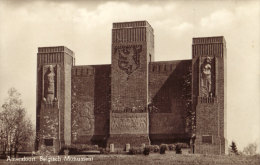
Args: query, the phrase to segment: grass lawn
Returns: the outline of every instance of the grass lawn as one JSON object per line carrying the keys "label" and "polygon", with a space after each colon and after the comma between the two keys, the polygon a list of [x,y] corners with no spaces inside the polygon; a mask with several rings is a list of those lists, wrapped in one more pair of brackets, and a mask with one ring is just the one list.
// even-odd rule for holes
{"label": "grass lawn", "polygon": [[[55,156],[43,157],[41,158],[46,158],[53,159],[58,158],[62,161],[55,161],[48,163],[47,159],[44,161],[40,161],[40,156],[34,157],[37,161],[15,161],[9,162],[5,159],[1,159],[0,162],[1,165],[6,164],[33,164],[37,165],[42,164],[83,164],[104,165],[113,164],[117,165],[134,164],[162,164],[185,165],[213,165],[217,164],[222,165],[260,165],[260,156],[233,156],[221,155],[223,156],[215,155],[200,155],[196,154],[182,155],[177,155],[172,152],[167,152],[166,154],[162,155],[157,153],[153,153],[148,156],[140,155],[121,155],[117,154],[101,155],[70,155],[71,160],[64,161],[65,156],[58,156],[60,157]],[[86,159],[82,161],[73,160],[71,159]]]}

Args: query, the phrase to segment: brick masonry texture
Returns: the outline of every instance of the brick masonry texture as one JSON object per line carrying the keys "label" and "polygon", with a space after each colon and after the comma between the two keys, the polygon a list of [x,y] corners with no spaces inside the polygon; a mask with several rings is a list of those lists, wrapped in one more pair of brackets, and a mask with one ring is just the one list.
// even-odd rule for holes
{"label": "brick masonry texture", "polygon": [[[116,148],[121,147],[125,143],[130,143],[133,147],[139,141],[138,143],[144,143],[148,144],[150,143],[148,135],[149,131],[148,116],[148,112],[147,108],[148,102],[148,66],[150,58],[153,56],[153,30],[147,22],[143,21],[141,22],[134,22],[123,24],[114,24],[112,35],[112,53],[111,76],[111,103],[110,126],[108,143],[115,143],[115,140],[118,140],[115,146]],[[141,134],[143,138],[139,138]],[[132,138],[125,138],[128,136]]]}
{"label": "brick masonry texture", "polygon": [[[44,141],[44,137],[49,133],[45,131],[42,135],[42,130],[46,129],[44,125],[48,125],[50,121],[43,119],[47,117],[54,118],[58,121],[58,126],[57,136],[55,140],[59,145],[54,144],[53,149],[47,147],[48,150],[52,152],[52,150],[59,151],[61,146],[66,144],[68,146],[71,142],[71,81],[71,68],[73,64],[74,55],[72,51],[67,48],[63,46],[57,47],[43,47],[38,49],[37,64],[37,107],[36,132],[37,136],[36,145],[36,150],[39,150],[41,146],[41,141]],[[43,100],[47,98],[46,97],[44,92],[44,88],[46,88],[46,75],[47,69],[51,64],[55,69],[55,91],[54,96],[57,101],[57,107],[53,111],[53,113],[48,113],[46,112],[51,111],[47,108],[52,105]],[[51,116],[46,116],[46,113],[48,114]]]}
{"label": "brick masonry texture", "polygon": [[181,60],[179,61],[155,62],[151,62],[149,66],[149,102],[151,106],[149,116],[149,122],[150,130],[149,128],[150,138],[151,142],[155,144],[163,142],[175,142],[179,141],[185,142],[189,142],[189,134],[185,130],[186,127],[185,122],[185,116],[187,115],[185,109],[185,103],[182,97],[183,93],[184,75],[191,71],[189,69],[191,66],[191,60]]}
{"label": "brick masonry texture", "polygon": [[111,81],[110,77],[111,73],[110,69],[110,65],[95,65],[91,66],[74,66],[72,69],[72,126],[72,142],[82,144],[98,144],[104,146],[108,135],[109,125],[109,116],[111,95],[110,88]]}
{"label": "brick masonry texture", "polygon": [[[41,128],[39,131],[39,146],[41,149],[45,149],[44,148],[50,151],[51,153],[56,154],[59,152],[60,143],[59,142],[59,112],[57,103],[54,103],[54,105],[50,105],[42,104],[42,108],[44,108],[44,111],[40,112],[42,117],[40,122]],[[50,146],[46,146],[43,144],[45,144],[44,140],[47,139],[53,139],[53,141],[54,147]]]}
{"label": "brick masonry texture", "polygon": [[[36,150],[42,150],[46,149],[53,153],[57,153],[62,146],[72,144],[82,145],[87,144],[93,144],[106,147],[113,143],[116,149],[123,149],[128,142],[131,146],[139,146],[146,144],[174,143],[179,142],[190,143],[192,134],[196,133],[195,146],[195,153],[225,154],[227,145],[226,133],[226,50],[224,37],[214,37],[194,38],[192,48],[192,59],[188,60],[154,62],[154,38],[153,29],[147,21],[130,22],[114,23],[112,31],[112,63],[104,65],[90,65],[74,66],[75,59],[73,51],[63,46],[38,48],[37,61],[37,120],[36,129],[37,133]],[[45,91],[48,80],[47,73],[51,64],[54,68],[55,82],[54,102],[47,104]],[[209,84],[207,80],[210,93],[205,98],[205,86],[202,82],[202,66],[208,57],[212,62],[210,67],[211,75]],[[196,112],[196,128],[193,133],[187,124],[188,111]],[[45,146],[45,139],[53,139],[53,146]],[[187,100],[192,100],[192,108],[187,109]],[[184,87],[189,82],[189,86]]]}
{"label": "brick masonry texture", "polygon": [[[224,154],[227,152],[226,129],[226,90],[226,81],[225,83],[226,70],[225,66],[226,60],[226,45],[224,37],[210,37],[206,38],[194,38],[193,41],[193,85],[193,107],[196,112],[196,130],[195,153],[203,153]],[[214,62],[215,73],[212,85],[216,86],[213,89],[214,94],[212,98],[202,98],[201,81],[201,68],[202,61],[207,57],[211,57]],[[204,143],[202,141],[202,136],[206,135],[212,136],[212,144]],[[205,99],[207,100],[205,103]]]}

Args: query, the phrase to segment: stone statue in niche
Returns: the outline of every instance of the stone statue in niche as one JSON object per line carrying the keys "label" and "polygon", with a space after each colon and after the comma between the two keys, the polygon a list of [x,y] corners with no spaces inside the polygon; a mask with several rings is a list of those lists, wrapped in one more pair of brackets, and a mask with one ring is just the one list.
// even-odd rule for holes
{"label": "stone statue in niche", "polygon": [[51,66],[50,64],[49,69],[47,73],[46,80],[45,82],[47,83],[45,87],[47,88],[46,91],[47,94],[46,95],[47,100],[46,98],[47,103],[52,103],[54,99],[55,91],[55,76],[54,69],[52,65]]}
{"label": "stone statue in niche", "polygon": [[202,93],[202,97],[212,97],[212,59],[210,57],[206,57],[206,58],[201,66],[201,85]]}

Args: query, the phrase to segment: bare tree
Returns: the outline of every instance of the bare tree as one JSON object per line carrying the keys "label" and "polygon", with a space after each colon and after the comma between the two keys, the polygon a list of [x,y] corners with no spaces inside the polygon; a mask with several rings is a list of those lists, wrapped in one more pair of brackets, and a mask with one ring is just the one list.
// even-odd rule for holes
{"label": "bare tree", "polygon": [[243,152],[247,155],[256,155],[257,145],[257,143],[252,143],[248,144],[244,149]]}
{"label": "bare tree", "polygon": [[19,117],[16,123],[17,127],[14,132],[13,140],[14,154],[16,155],[18,150],[23,146],[31,145],[30,144],[30,142],[33,142],[33,130],[31,121],[25,118],[26,117],[19,116]]}
{"label": "bare tree", "polygon": [[21,95],[15,88],[12,88],[8,90],[8,97],[5,101],[0,112],[0,125],[1,123],[0,138],[1,138],[0,143],[3,149],[5,155],[7,151],[11,156],[14,151],[15,156],[16,155],[19,148],[21,148],[21,147],[23,143],[28,143],[31,139],[33,142],[32,136],[33,132],[32,125],[31,121],[27,118],[26,117],[26,112],[22,104]]}

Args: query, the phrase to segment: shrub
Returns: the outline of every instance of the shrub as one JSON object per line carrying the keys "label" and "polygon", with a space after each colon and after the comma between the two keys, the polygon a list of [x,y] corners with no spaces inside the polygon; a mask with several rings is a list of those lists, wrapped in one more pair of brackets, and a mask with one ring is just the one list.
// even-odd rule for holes
{"label": "shrub", "polygon": [[145,147],[143,153],[145,155],[149,155],[150,151],[150,148],[149,147]]}
{"label": "shrub", "polygon": [[79,151],[78,149],[74,147],[70,147],[69,150],[69,155],[76,155],[80,152]]}
{"label": "shrub", "polygon": [[93,150],[97,149],[96,146],[92,145],[84,144],[82,145],[81,145],[77,147],[80,151],[84,151]]}
{"label": "shrub", "polygon": [[76,155],[81,153],[79,152],[93,150],[98,150],[100,151],[99,147],[97,146],[99,145],[94,145],[82,144],[78,145],[72,144],[70,145],[64,145],[59,152],[59,155],[64,155],[64,150],[69,150],[69,155]]}
{"label": "shrub", "polygon": [[189,144],[185,143],[175,143],[175,146],[179,145],[181,148],[190,148]]}
{"label": "shrub", "polygon": [[61,149],[58,154],[59,155],[64,155],[64,148],[61,148]]}
{"label": "shrub", "polygon": [[77,148],[78,151],[84,151],[95,150],[99,150],[99,149],[98,145],[91,145],[85,144],[82,144],[78,145],[71,145],[72,148]]}
{"label": "shrub", "polygon": [[160,147],[160,154],[165,154],[165,150],[166,151],[168,146],[165,144],[161,144]]}
{"label": "shrub", "polygon": [[139,147],[132,147],[134,148],[130,148],[129,153],[131,155],[142,154],[143,153],[143,149]]}
{"label": "shrub", "polygon": [[69,150],[69,154],[76,154],[77,153],[77,149],[75,145],[71,144],[73,145],[63,145],[61,149],[58,154],[60,155],[64,155],[64,153],[65,155],[64,150]]}
{"label": "shrub", "polygon": [[169,144],[168,147],[170,151],[173,151],[175,149],[175,145],[173,144]]}
{"label": "shrub", "polygon": [[162,144],[159,146],[165,146],[167,151],[168,150],[169,150],[168,144]]}
{"label": "shrub", "polygon": [[155,152],[153,153],[159,152],[160,148],[158,145],[146,145],[145,148],[149,148],[150,152]]}
{"label": "shrub", "polygon": [[[150,152],[156,152],[157,150],[158,153],[159,149],[159,146],[153,145],[146,145],[145,148],[149,148]],[[154,151],[155,149],[156,151]]]}
{"label": "shrub", "polygon": [[153,152],[156,152],[154,153],[159,152],[160,148],[158,145],[154,145],[153,148]]}
{"label": "shrub", "polygon": [[100,154],[109,154],[109,151],[104,148],[100,147],[102,148],[99,148]]}
{"label": "shrub", "polygon": [[99,149],[98,145],[94,145],[92,149],[97,150]]}
{"label": "shrub", "polygon": [[134,148],[130,148],[129,153],[130,155],[134,155],[138,153],[137,152]]}
{"label": "shrub", "polygon": [[153,150],[153,145],[146,145],[145,148],[149,148],[150,152],[154,151]]}
{"label": "shrub", "polygon": [[175,148],[176,154],[182,154],[181,145],[177,144]]}

